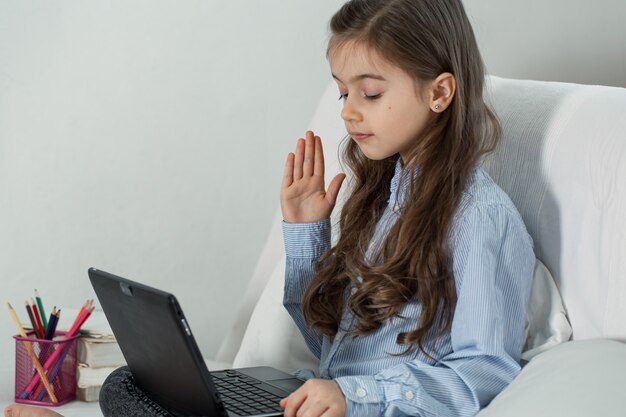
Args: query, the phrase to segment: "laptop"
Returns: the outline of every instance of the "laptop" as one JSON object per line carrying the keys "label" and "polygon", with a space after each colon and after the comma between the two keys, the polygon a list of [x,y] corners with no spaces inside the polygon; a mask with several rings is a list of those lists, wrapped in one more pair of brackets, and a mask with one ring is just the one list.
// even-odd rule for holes
{"label": "laptop", "polygon": [[305,382],[277,369],[269,367],[252,367],[209,372],[181,308],[174,295],[91,267],[88,272],[91,283],[137,385],[148,396],[175,416],[211,416],[228,417],[251,416],[281,416],[283,411],[277,403]]}

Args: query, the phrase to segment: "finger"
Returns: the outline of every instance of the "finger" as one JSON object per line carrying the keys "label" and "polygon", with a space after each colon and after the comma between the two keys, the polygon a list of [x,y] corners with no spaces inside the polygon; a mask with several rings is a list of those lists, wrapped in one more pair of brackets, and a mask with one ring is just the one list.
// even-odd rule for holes
{"label": "finger", "polygon": [[289,404],[289,397],[284,397],[286,398],[282,398],[279,403],[279,406],[283,408],[283,416],[285,417],[289,417],[289,415],[287,411],[286,410]]}
{"label": "finger", "polygon": [[289,153],[285,164],[282,184],[282,188],[286,188],[290,186],[293,182],[294,161],[295,157],[294,153]]}
{"label": "finger", "polygon": [[325,164],[324,159],[323,149],[320,136],[315,136],[315,147],[314,170],[314,175],[324,177]]}
{"label": "finger", "polygon": [[343,415],[337,408],[329,408],[324,411],[324,413],[319,417],[343,417],[345,416],[345,412]]}
{"label": "finger", "polygon": [[302,179],[303,173],[304,147],[304,141],[301,137],[297,143],[294,161],[293,180],[297,180]]}
{"label": "finger", "polygon": [[305,390],[298,389],[286,398],[286,405],[284,411],[284,417],[296,417],[298,411],[302,404],[307,398],[307,394]]}
{"label": "finger", "polygon": [[346,175],[342,173],[335,175],[328,187],[326,194],[326,199],[328,203],[331,207],[334,207],[339,192],[343,182],[346,177]]}
{"label": "finger", "polygon": [[314,171],[315,147],[315,143],[316,141],[314,137],[313,132],[307,130],[305,137],[305,148],[303,168],[303,176],[312,176]]}
{"label": "finger", "polygon": [[298,410],[296,417],[304,416],[311,417],[319,417],[325,413],[329,408],[327,404],[319,402],[312,403],[312,401],[308,400],[310,401],[305,401],[302,405]]}

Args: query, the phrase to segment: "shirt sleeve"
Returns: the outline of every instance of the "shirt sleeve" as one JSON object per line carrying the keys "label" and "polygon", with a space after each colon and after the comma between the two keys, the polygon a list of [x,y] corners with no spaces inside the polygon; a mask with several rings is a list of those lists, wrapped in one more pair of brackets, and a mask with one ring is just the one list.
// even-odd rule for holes
{"label": "shirt sleeve", "polygon": [[282,223],[286,255],[286,265],[283,304],[302,334],[311,352],[319,359],[321,354],[322,335],[308,328],[303,316],[301,307],[303,294],[315,274],[316,263],[320,256],[330,248],[331,234],[330,219],[308,223]]}
{"label": "shirt sleeve", "polygon": [[470,209],[461,221],[450,247],[457,290],[457,301],[450,333],[452,352],[442,357],[433,366],[415,359],[369,376],[352,376],[335,378],[347,399],[347,416],[473,416],[507,386],[520,371],[519,360],[523,343],[525,319],[535,260],[531,240],[519,215],[500,204]]}

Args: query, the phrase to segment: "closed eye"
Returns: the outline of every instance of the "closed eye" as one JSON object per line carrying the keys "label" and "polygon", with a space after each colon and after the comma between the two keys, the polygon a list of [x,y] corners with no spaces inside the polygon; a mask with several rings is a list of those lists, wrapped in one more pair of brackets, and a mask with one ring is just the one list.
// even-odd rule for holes
{"label": "closed eye", "polygon": [[[378,93],[380,94],[370,95],[364,94],[363,97],[367,100],[374,100],[379,99],[382,95],[382,93]],[[347,93],[345,94],[340,94],[338,100],[343,100],[347,99],[348,95]]]}

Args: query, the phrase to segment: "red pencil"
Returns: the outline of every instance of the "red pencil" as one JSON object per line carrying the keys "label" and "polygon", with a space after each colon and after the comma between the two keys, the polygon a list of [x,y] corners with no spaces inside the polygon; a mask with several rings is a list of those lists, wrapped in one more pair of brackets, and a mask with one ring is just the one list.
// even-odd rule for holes
{"label": "red pencil", "polygon": [[40,338],[43,338],[44,333],[42,321],[41,321],[38,309],[34,300],[31,297],[31,307],[33,314],[35,318],[36,324],[38,328],[38,334],[41,335]]}
{"label": "red pencil", "polygon": [[[78,313],[75,318],[73,323],[70,329],[74,328],[74,326],[78,324],[79,320],[87,309],[88,309],[89,304],[89,300],[87,300],[81,307]],[[69,330],[68,333],[65,335],[68,336],[69,334]]]}
{"label": "red pencil", "polygon": [[35,333],[36,338],[41,339],[42,337],[39,332],[39,329],[36,322],[35,318],[34,318],[32,309],[28,302],[29,301],[25,301],[26,309],[32,326]]}

